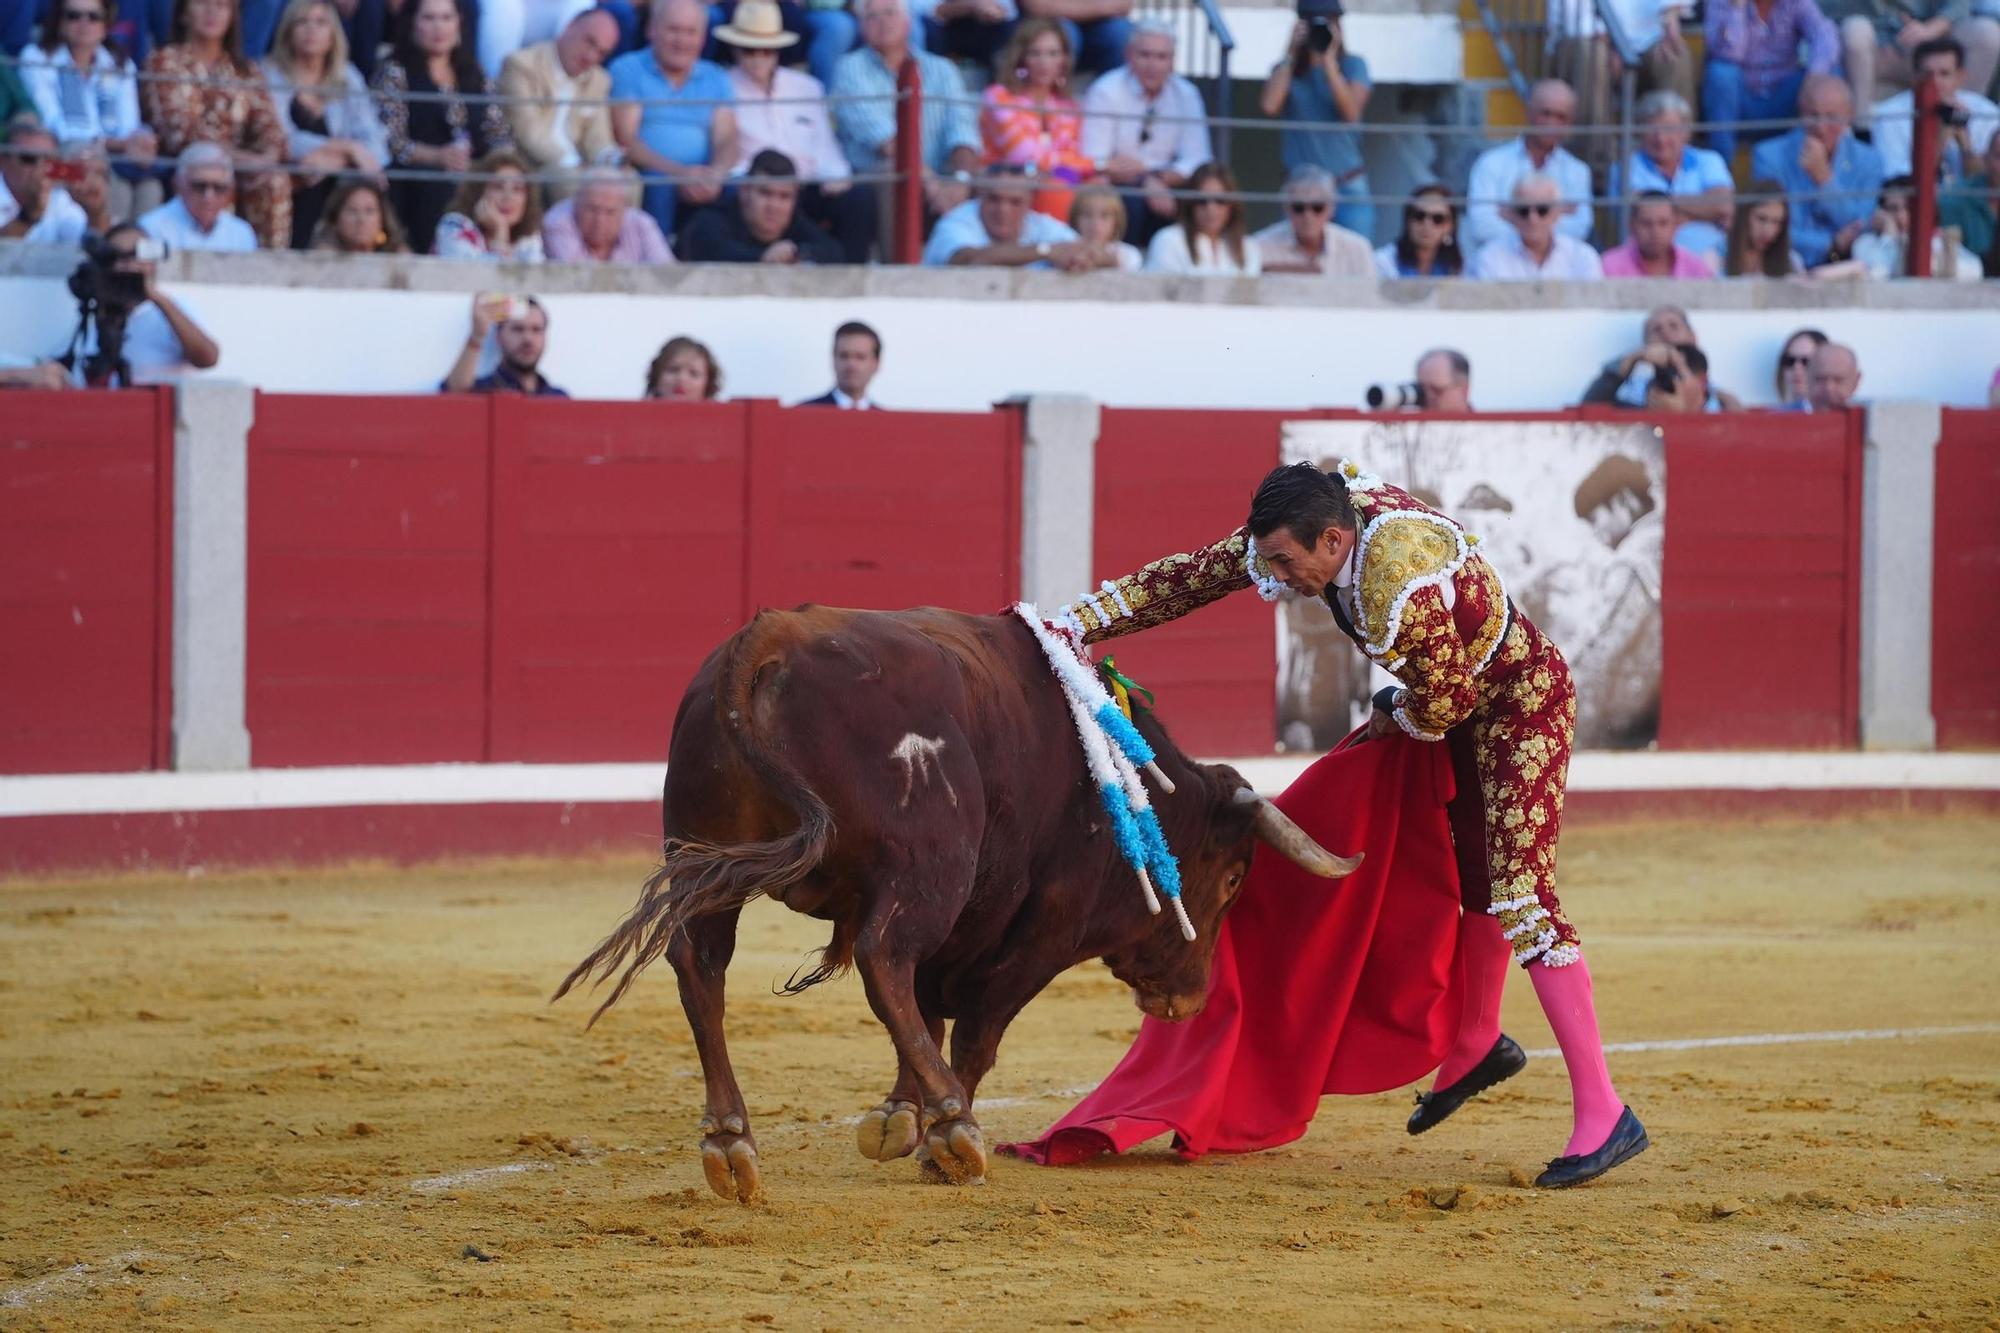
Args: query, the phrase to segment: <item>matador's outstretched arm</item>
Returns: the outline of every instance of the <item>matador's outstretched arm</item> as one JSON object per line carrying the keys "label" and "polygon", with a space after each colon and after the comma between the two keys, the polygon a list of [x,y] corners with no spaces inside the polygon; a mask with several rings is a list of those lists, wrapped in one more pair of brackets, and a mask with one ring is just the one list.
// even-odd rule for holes
{"label": "matador's outstretched arm", "polygon": [[1173,621],[1254,582],[1276,586],[1260,561],[1256,571],[1263,580],[1253,580],[1251,539],[1246,527],[1221,540],[1193,552],[1168,555],[1116,580],[1107,580],[1098,591],[1087,594],[1052,615],[1052,620],[1078,633],[1088,645]]}

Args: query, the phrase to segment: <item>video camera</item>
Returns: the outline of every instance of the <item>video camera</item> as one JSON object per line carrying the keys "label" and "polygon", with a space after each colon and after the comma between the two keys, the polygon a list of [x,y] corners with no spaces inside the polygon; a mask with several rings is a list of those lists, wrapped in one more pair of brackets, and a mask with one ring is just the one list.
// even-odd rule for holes
{"label": "video camera", "polygon": [[1332,45],[1334,38],[1332,24],[1343,16],[1344,10],[1340,0],[1297,0],[1296,9],[1298,16],[1308,24],[1307,45],[1314,56],[1323,55]]}
{"label": "video camera", "polygon": [[130,315],[148,300],[146,274],[129,265],[157,262],[167,255],[166,243],[150,237],[140,239],[130,255],[121,252],[105,237],[91,232],[80,243],[86,257],[69,276],[68,287],[78,301],[80,321],[64,364],[73,364],[87,328],[96,326],[96,350],[83,360],[83,379],[87,385],[130,384],[130,373],[124,359],[125,328]]}

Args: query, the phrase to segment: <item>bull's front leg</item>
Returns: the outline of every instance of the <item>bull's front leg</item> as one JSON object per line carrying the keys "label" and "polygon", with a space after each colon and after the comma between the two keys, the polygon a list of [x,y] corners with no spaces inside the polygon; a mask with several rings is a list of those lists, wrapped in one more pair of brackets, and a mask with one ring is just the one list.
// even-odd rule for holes
{"label": "bull's front leg", "polygon": [[857,943],[856,960],[872,1010],[888,1031],[905,1069],[911,1073],[920,1096],[919,1126],[925,1137],[923,1161],[950,1183],[984,1183],[987,1156],[978,1125],[969,1112],[969,1099],[945,1060],[916,999],[911,939],[893,940],[888,930],[865,929]]}
{"label": "bull's front leg", "polygon": [[703,1171],[716,1194],[748,1205],[761,1190],[756,1149],[741,1092],[731,1066],[724,1031],[725,974],[735,946],[739,912],[732,910],[694,919],[671,943],[666,953],[676,973],[683,1007],[691,1027],[705,1080],[706,1102],[701,1124]]}
{"label": "bull's front leg", "polygon": [[[914,1068],[898,1053],[898,1079],[882,1103],[862,1116],[857,1126],[857,1145],[864,1158],[885,1162],[909,1155],[918,1145],[921,1135],[919,1104],[922,1093]],[[941,1048],[944,1038],[942,1019],[926,1015],[925,1024],[932,1046]]]}

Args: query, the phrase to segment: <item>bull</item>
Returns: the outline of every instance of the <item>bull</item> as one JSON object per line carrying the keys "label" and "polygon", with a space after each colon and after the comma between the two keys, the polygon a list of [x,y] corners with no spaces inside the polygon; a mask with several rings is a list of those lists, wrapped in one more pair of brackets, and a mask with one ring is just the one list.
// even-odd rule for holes
{"label": "bull", "polygon": [[[704,1175],[717,1194],[748,1203],[761,1189],[755,1138],[724,1041],[724,991],[741,909],[761,894],[833,927],[814,968],[783,988],[793,994],[854,968],[898,1055],[898,1074],[882,1103],[861,1118],[856,1138],[863,1156],[885,1162],[916,1152],[922,1171],[947,1183],[983,1182],[987,1155],[972,1103],[1010,1021],[1060,972],[1101,957],[1149,1016],[1182,1020],[1203,1008],[1218,928],[1246,875],[1258,840],[1319,876],[1344,876],[1359,862],[1328,853],[1227,766],[1191,762],[1144,709],[1134,721],[1156,752],[1154,807],[1182,870],[1183,900],[1197,940],[1187,943],[1171,916],[1149,913],[1090,781],[1070,712],[1034,634],[1015,615],[977,616],[930,608],[880,613],[812,606],[760,613],[705,660],[675,714],[663,800],[664,856],[628,915],[560,984],[557,1000],[582,980],[616,980],[591,1022],[617,1002],[644,968],[664,954],[674,968],[706,1082],[700,1133]],[[953,1021],[948,1062],[943,1053],[945,1021]]]}

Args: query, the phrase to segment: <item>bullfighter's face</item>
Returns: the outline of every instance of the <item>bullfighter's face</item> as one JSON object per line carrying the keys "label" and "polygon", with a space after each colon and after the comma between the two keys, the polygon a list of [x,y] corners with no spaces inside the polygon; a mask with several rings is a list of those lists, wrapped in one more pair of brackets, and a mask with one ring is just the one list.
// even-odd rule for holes
{"label": "bullfighter's face", "polygon": [[1273,575],[1292,591],[1306,597],[1316,598],[1322,595],[1352,554],[1356,535],[1352,530],[1329,526],[1309,546],[1301,543],[1289,528],[1281,528],[1254,538],[1257,553],[1269,566]]}

